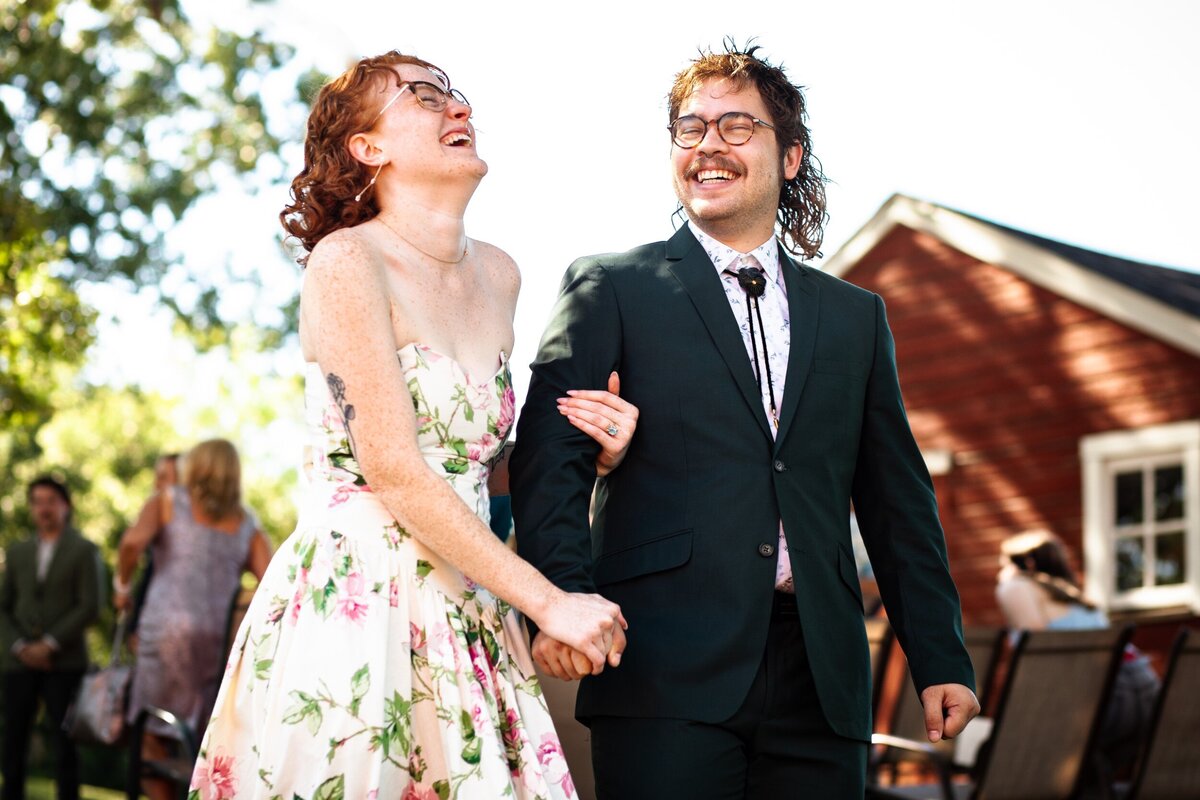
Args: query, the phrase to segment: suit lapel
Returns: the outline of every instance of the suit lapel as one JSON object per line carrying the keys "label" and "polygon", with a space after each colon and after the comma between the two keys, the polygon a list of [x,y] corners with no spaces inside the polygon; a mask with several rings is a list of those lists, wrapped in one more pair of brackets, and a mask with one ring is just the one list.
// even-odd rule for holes
{"label": "suit lapel", "polygon": [[775,442],[776,452],[784,440],[796,412],[799,400],[812,364],[819,319],[820,291],[817,283],[805,268],[799,267],[780,246],[780,261],[787,290],[791,337],[786,378],[780,413],[780,427]]}
{"label": "suit lapel", "polygon": [[686,225],[668,241],[666,250],[670,269],[686,291],[764,434],[770,439],[771,434],[756,383],[749,357],[714,265]]}

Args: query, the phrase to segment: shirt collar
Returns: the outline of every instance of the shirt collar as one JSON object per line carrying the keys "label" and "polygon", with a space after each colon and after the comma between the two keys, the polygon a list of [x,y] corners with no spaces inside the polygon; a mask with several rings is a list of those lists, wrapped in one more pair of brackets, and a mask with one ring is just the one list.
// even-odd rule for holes
{"label": "shirt collar", "polygon": [[719,274],[732,265],[737,258],[743,255],[753,255],[759,262],[765,273],[778,285],[782,285],[779,248],[774,236],[748,253],[741,253],[713,238],[689,222],[690,229],[709,257]]}

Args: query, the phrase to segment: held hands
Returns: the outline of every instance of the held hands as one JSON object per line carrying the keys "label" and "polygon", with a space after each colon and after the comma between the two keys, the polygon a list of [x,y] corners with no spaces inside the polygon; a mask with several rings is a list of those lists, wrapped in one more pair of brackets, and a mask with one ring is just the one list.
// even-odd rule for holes
{"label": "held hands", "polygon": [[540,630],[533,644],[533,654],[539,665],[548,673],[565,680],[577,679],[587,674],[599,674],[607,663],[617,667],[626,642],[625,631],[628,625],[618,606],[597,594],[564,593],[537,622]]}
{"label": "held hands", "polygon": [[600,444],[602,449],[596,460],[597,475],[602,478],[616,468],[622,461],[630,444],[637,424],[638,408],[619,397],[620,381],[617,372],[612,372],[608,381],[608,391],[584,390],[568,390],[568,397],[558,399],[558,409],[573,425],[593,438]]}
{"label": "held hands", "polygon": [[931,743],[935,743],[942,739],[952,739],[962,731],[970,720],[980,713],[980,706],[974,693],[968,687],[958,684],[942,684],[929,686],[922,691],[921,695],[928,738]]}
{"label": "held hands", "polygon": [[42,641],[35,641],[25,645],[16,654],[19,661],[30,669],[41,671],[49,671],[52,666],[53,649],[46,643]]}
{"label": "held hands", "polygon": [[[588,659],[575,649],[554,639],[539,631],[533,640],[532,653],[534,659],[543,672],[564,681],[578,680],[587,675],[598,674],[604,668],[596,669]],[[615,633],[612,646],[607,657],[607,664],[615,668],[619,666],[626,643],[624,631],[618,628]]]}

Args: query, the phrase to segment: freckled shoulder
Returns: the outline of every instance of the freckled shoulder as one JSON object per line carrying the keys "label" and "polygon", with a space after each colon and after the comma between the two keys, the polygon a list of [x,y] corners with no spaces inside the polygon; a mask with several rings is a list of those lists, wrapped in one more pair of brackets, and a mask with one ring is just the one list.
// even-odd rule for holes
{"label": "freckled shoulder", "polygon": [[315,358],[315,335],[330,323],[345,319],[344,310],[357,309],[356,316],[361,318],[369,312],[372,318],[381,314],[385,321],[388,316],[388,299],[382,274],[383,262],[371,240],[355,229],[342,229],[323,238],[312,251],[306,267],[301,295],[300,322],[301,343],[307,359]]}
{"label": "freckled shoulder", "polygon": [[495,246],[486,242],[474,240],[474,245],[486,273],[498,291],[510,293],[514,300],[520,288],[521,282],[521,277],[519,269],[516,263],[506,252]]}
{"label": "freckled shoulder", "polygon": [[310,295],[310,300],[331,296],[360,295],[366,289],[374,291],[383,284],[382,270],[383,262],[372,240],[356,229],[341,229],[323,238],[316,246],[312,252],[305,270],[304,293]]}

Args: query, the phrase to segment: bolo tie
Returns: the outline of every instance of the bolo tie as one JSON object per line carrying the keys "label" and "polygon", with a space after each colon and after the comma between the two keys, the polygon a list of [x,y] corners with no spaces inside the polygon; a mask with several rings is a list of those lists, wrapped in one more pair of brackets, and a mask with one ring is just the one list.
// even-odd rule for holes
{"label": "bolo tie", "polygon": [[[736,272],[727,268],[722,273],[735,277],[747,296],[747,317],[749,328],[756,381],[761,395],[762,389],[762,370],[760,366],[758,354],[758,342],[761,341],[763,354],[762,363],[765,368],[768,390],[771,416],[774,429],[778,430],[779,420],[768,353],[768,349],[759,301],[766,289],[766,276],[762,269],[756,266],[744,266]],[[758,320],[758,339],[755,338],[755,315]],[[743,262],[755,259],[749,256],[742,258]]]}

